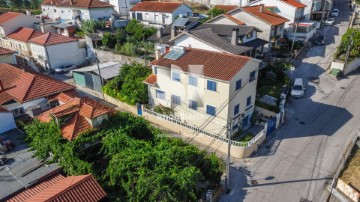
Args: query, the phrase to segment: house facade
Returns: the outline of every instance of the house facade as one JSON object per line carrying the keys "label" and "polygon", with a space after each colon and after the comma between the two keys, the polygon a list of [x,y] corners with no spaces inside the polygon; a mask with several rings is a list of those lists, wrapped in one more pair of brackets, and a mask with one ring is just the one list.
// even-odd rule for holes
{"label": "house facade", "polygon": [[114,6],[114,8],[118,14],[119,13],[122,16],[129,16],[129,10],[138,3],[142,1],[140,0],[125,0],[127,1],[121,0],[109,0],[109,3]]}
{"label": "house facade", "polygon": [[236,55],[190,48],[173,47],[170,51],[162,57],[152,62],[152,74],[143,82],[148,84],[149,100],[149,105],[153,107],[160,106],[168,107],[174,110],[173,116],[182,122],[199,127],[208,122],[204,130],[217,134],[225,135],[223,129],[226,125],[229,119],[233,120],[233,129],[246,128],[250,123],[250,118],[254,110],[257,80],[257,74],[259,67],[259,60],[243,56]]}
{"label": "house facade", "polygon": [[149,1],[145,1],[137,4],[130,9],[130,19],[135,19],[142,22],[147,24],[158,25],[168,25],[172,23],[179,15],[188,16],[192,16],[192,12],[191,8],[187,5],[183,3],[179,2],[163,2]]}
{"label": "house facade", "polygon": [[113,12],[114,14],[114,10],[113,5],[106,2],[98,0],[89,0],[79,1],[71,0],[67,1],[55,0],[46,0],[41,4],[42,14],[54,20],[73,20],[77,19],[84,20],[95,20],[104,19],[108,20]]}
{"label": "house facade", "polygon": [[0,134],[1,134],[8,131],[18,127],[15,124],[14,116],[12,112],[0,106],[0,121],[1,125],[0,130]]}
{"label": "house facade", "polygon": [[34,17],[22,14],[23,13],[10,12],[8,12],[0,16],[0,37],[5,37],[12,33],[20,27],[23,27],[34,28],[36,22],[38,22],[41,20]]}

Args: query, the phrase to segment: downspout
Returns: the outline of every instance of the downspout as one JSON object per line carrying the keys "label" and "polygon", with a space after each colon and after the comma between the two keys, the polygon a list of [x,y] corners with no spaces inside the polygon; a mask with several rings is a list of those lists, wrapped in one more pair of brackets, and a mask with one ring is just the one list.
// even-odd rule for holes
{"label": "downspout", "polygon": [[52,69],[51,66],[49,55],[47,50],[47,46],[45,45],[44,45],[46,56],[48,65],[49,69],[48,67],[48,72]]}

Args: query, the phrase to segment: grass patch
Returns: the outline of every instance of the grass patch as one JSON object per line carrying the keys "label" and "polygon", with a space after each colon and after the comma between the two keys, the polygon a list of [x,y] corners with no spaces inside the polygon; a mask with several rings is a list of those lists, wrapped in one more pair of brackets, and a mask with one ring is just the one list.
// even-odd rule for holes
{"label": "grass patch", "polygon": [[256,136],[252,133],[248,133],[245,135],[241,138],[240,138],[239,142],[247,143],[248,142],[254,137]]}
{"label": "grass patch", "polygon": [[360,190],[360,151],[359,147],[355,145],[355,146],[349,157],[349,159],[345,166],[345,168],[342,173],[340,177],[344,182],[348,184],[350,183],[358,190]]}
{"label": "grass patch", "polygon": [[285,82],[279,81],[275,79],[264,79],[262,78],[258,80],[257,95],[260,98],[264,96],[264,95],[268,95],[273,97],[279,99],[282,89],[282,88],[285,84]]}

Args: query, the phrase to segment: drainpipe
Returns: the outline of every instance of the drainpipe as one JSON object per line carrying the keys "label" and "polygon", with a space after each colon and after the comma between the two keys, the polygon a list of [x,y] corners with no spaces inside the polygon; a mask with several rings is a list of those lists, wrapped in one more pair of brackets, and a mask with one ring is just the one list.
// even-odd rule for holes
{"label": "drainpipe", "polygon": [[48,46],[44,45],[46,56],[47,61],[48,65],[48,70],[47,68],[48,72],[52,69],[51,66],[49,55],[47,49],[47,47]]}

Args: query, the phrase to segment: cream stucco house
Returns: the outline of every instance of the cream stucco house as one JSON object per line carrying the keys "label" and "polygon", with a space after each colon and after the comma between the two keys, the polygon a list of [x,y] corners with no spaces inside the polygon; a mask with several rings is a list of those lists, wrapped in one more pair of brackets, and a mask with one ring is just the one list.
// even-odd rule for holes
{"label": "cream stucco house", "polygon": [[202,127],[203,130],[215,134],[225,135],[224,127],[231,118],[234,131],[240,128],[247,128],[250,124],[250,118],[254,110],[257,81],[257,76],[260,61],[249,57],[225,53],[190,48],[174,47],[162,57],[152,62],[152,74],[143,82],[148,84],[149,100],[149,105],[153,107],[161,105],[165,107],[172,108],[175,112],[173,116],[180,121],[196,127]]}

